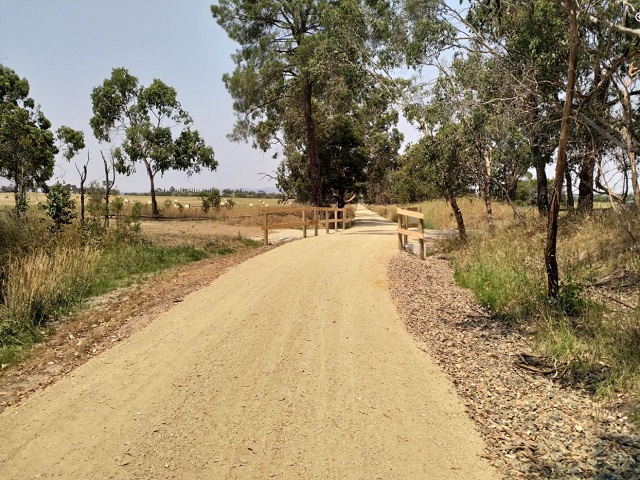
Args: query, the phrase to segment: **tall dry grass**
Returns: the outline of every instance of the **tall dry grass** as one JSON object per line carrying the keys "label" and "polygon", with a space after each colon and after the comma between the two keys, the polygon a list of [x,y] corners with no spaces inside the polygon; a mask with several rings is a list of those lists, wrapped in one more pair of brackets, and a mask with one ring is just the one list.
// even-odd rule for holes
{"label": "tall dry grass", "polygon": [[99,252],[91,248],[76,248],[64,247],[49,251],[39,250],[27,255],[10,258],[5,268],[5,279],[2,285],[4,317],[6,322],[10,322],[13,330],[17,328],[45,325],[49,320],[82,300],[92,285],[94,273],[99,257]]}
{"label": "tall dry grass", "polygon": [[[457,229],[456,221],[449,203],[444,200],[434,200],[407,206],[412,207],[417,207],[419,211],[425,214],[425,227],[429,229],[442,230],[453,230]],[[468,230],[487,231],[488,227],[486,207],[484,202],[480,198],[465,197],[458,200],[458,205],[462,212],[465,226]],[[515,216],[512,208],[507,203],[493,202],[492,207],[493,221],[497,228],[507,227],[514,223]],[[380,215],[392,221],[397,221],[397,205],[372,205],[368,207]],[[535,217],[533,210],[527,207],[517,207],[520,216],[526,218]]]}

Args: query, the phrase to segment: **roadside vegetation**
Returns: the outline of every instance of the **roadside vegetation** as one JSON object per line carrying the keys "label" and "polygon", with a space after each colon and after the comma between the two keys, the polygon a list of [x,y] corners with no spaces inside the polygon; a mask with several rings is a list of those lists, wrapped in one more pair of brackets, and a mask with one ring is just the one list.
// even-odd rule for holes
{"label": "roadside vegetation", "polygon": [[119,217],[107,227],[100,216],[89,216],[83,228],[78,222],[58,223],[51,217],[61,213],[62,218],[76,217],[74,204],[62,199],[63,213],[55,209],[30,210],[20,215],[11,210],[0,211],[0,364],[5,365],[20,360],[32,345],[44,339],[61,322],[72,316],[87,299],[107,293],[117,288],[144,280],[147,275],[161,270],[218,255],[227,255],[243,249],[256,247],[260,243],[240,236],[214,236],[204,245],[158,245],[143,236],[140,230],[139,217],[129,215]]}
{"label": "roadside vegetation", "polygon": [[[471,226],[468,242],[462,244],[454,237],[438,247],[453,259],[456,281],[473,292],[478,301],[490,311],[495,321],[530,333],[535,353],[543,358],[557,380],[583,387],[606,399],[619,394],[627,396],[635,410],[640,406],[640,310],[638,304],[640,289],[640,213],[634,209],[617,210],[609,208],[596,209],[590,216],[566,211],[561,216],[558,243],[558,258],[562,281],[557,299],[548,298],[544,260],[540,253],[545,246],[547,222],[525,207],[521,211],[521,219],[515,219],[509,205],[495,204],[497,230],[492,236],[487,231],[484,205],[476,199],[465,198],[460,201],[461,210]],[[425,215],[428,228],[453,230],[455,222],[443,201],[431,201],[416,205]],[[395,217],[396,206],[371,206],[392,221]]]}

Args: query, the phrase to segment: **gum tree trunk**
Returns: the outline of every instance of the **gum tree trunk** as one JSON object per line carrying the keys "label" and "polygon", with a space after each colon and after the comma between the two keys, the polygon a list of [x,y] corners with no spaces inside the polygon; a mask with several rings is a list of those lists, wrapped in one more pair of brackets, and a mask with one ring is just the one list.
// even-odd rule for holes
{"label": "gum tree trunk", "polygon": [[570,29],[570,50],[566,94],[562,118],[557,161],[548,217],[547,238],[545,253],[545,264],[548,282],[548,296],[552,299],[557,299],[559,295],[559,280],[558,265],[556,255],[557,247],[558,217],[561,191],[566,167],[568,138],[575,84],[579,42],[577,16],[575,0],[565,0],[565,10],[569,17]]}

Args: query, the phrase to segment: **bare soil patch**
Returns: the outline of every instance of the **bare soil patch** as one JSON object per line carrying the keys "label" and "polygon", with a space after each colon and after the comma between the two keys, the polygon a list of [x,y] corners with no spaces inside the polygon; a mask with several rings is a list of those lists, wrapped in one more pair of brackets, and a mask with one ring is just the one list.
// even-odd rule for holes
{"label": "bare soil patch", "polygon": [[535,358],[521,354],[531,352],[528,333],[515,330],[492,318],[474,301],[473,294],[455,285],[448,260],[431,256],[424,262],[405,252],[394,257],[389,269],[392,295],[408,328],[423,345],[425,350],[448,374],[465,403],[468,413],[476,422],[488,446],[492,463],[510,479],[582,479],[615,480],[640,478],[640,450],[639,431],[619,407],[626,401],[621,397],[607,404],[599,402],[586,392],[565,386],[553,379],[553,369],[546,375],[519,367],[523,362],[542,371],[546,369],[535,366]]}
{"label": "bare soil patch", "polygon": [[232,225],[226,223],[207,220],[189,220],[187,221],[145,221],[141,222],[142,231],[147,236],[155,243],[166,245],[182,245],[187,244],[200,245],[204,244],[214,236],[223,235],[239,235],[249,238],[254,238],[259,237],[263,234],[261,228],[256,226]]}

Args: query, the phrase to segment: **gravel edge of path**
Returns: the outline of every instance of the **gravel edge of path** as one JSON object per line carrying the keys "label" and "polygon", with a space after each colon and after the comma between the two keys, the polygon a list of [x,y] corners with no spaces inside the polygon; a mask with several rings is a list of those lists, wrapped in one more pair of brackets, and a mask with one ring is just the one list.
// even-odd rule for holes
{"label": "gravel edge of path", "polygon": [[419,347],[429,354],[448,375],[487,445],[487,458],[508,479],[590,479],[603,480],[640,479],[640,438],[638,430],[622,412],[608,408],[583,391],[564,387],[545,376],[529,372],[513,365],[521,352],[530,352],[527,336],[493,319],[475,301],[471,292],[456,285],[449,262],[445,258],[429,257],[425,262],[405,252],[399,252],[389,265],[388,273],[391,294],[409,331],[420,342]]}

